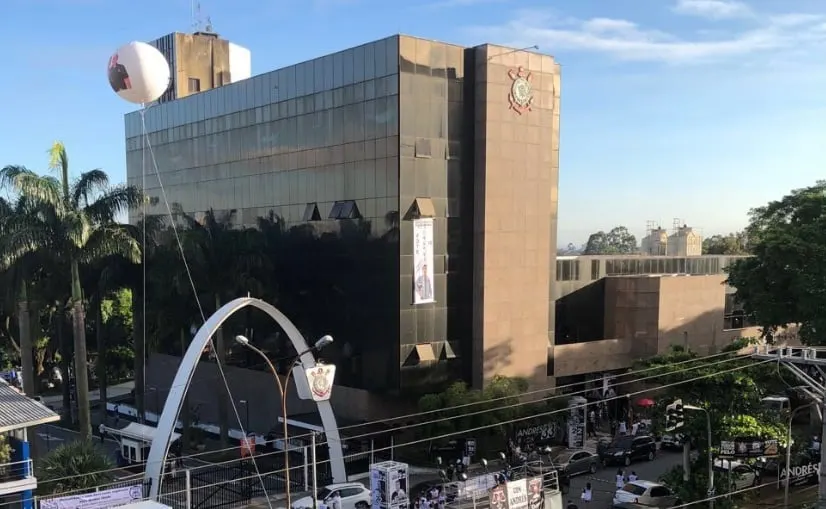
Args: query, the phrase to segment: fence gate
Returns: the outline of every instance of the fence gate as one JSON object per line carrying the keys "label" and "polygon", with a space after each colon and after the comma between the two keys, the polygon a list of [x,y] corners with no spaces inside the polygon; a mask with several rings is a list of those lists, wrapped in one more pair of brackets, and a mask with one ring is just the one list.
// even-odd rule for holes
{"label": "fence gate", "polygon": [[259,482],[256,477],[251,478],[249,473],[242,461],[219,465],[209,465],[189,469],[189,486],[187,486],[185,471],[179,471],[174,474],[166,474],[164,478],[160,497],[160,501],[177,509],[186,509],[188,501],[191,505],[191,509],[232,509],[248,505],[252,499],[252,485]]}

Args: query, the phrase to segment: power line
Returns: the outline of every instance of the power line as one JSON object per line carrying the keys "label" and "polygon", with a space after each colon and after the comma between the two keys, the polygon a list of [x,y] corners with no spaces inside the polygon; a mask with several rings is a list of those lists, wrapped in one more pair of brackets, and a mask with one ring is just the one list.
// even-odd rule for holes
{"label": "power line", "polygon": [[[440,440],[472,432],[488,429],[506,424],[511,424],[539,417],[548,416],[569,411],[574,408],[585,408],[601,403],[599,402],[587,402],[569,408],[554,410],[537,414],[531,416],[514,418],[507,421],[479,426],[474,428],[446,433],[433,438],[419,439],[373,450],[374,453],[392,450],[396,448],[406,447],[434,440]],[[640,390],[628,394],[635,396],[658,390],[677,386],[709,378],[723,374],[745,369],[775,361],[771,360],[763,360],[753,364],[740,366],[664,385],[659,387]],[[197,489],[218,486],[243,480],[253,479],[260,476],[274,474],[285,474],[288,469],[277,469],[265,473],[237,478],[227,481],[222,481],[198,487]],[[606,399],[610,401],[627,397],[627,394]],[[124,481],[101,485],[100,487],[114,486]],[[258,456],[260,457],[272,454],[282,454],[281,450]],[[290,470],[303,470],[304,466],[291,467]],[[316,465],[323,465],[331,460],[323,460],[316,463]],[[71,494],[83,490],[76,490],[62,493],[60,495]],[[348,455],[344,458],[358,456],[363,453]],[[177,492],[170,492],[162,496],[168,496]],[[230,461],[217,463],[214,465],[221,465]],[[87,473],[72,477],[76,477],[84,475],[92,475]],[[321,441],[317,446],[327,442]],[[53,482],[61,479],[56,479],[48,482]],[[234,462],[238,460],[230,460]]]}
{"label": "power line", "polygon": [[[519,402],[503,407],[490,408],[475,412],[452,416],[448,416],[419,423],[408,424],[400,427],[387,430],[379,430],[348,438],[348,440],[353,440],[395,432],[481,414],[500,411],[504,408],[512,408],[524,405],[550,401],[555,399],[568,398],[588,392],[590,390],[584,389],[577,392],[550,396],[538,400]],[[666,373],[659,374],[609,385],[609,389],[617,386],[683,373],[701,368],[718,366],[723,364],[740,360],[749,360],[739,357],[735,357],[708,364],[701,364]],[[625,375],[639,374],[656,369],[663,369],[668,367],[706,359],[718,357],[722,354],[716,354],[687,361],[629,372]],[[192,459],[210,454],[238,450],[242,447],[239,445],[212,451],[206,451],[178,457],[182,459]],[[121,470],[120,468],[113,468],[105,470],[63,477],[52,481],[58,481],[88,475],[110,472]],[[452,407],[431,411],[422,412],[421,415],[427,415],[438,412],[448,412],[453,409],[463,408],[470,405],[459,405]],[[281,440],[285,442],[291,439],[309,438],[313,433],[308,433],[290,437],[283,437],[288,440],[276,439],[264,444],[273,443]],[[501,398],[495,398],[496,401],[504,399],[515,399],[523,395],[513,395]],[[605,401],[625,398],[629,396],[624,394],[600,401]],[[272,454],[283,454],[283,451],[274,451],[256,456],[259,457],[266,456]],[[544,414],[536,414],[522,419],[526,420],[542,416]],[[373,421],[373,423],[365,423],[356,425],[351,427],[362,426],[381,422],[383,421]],[[757,364],[744,365],[743,368],[750,368]],[[324,445],[329,443],[325,440],[316,445]],[[563,412],[570,409],[561,409],[553,412]],[[350,454],[351,457],[364,453]],[[228,463],[228,461],[216,463],[219,464]],[[411,417],[419,415],[410,413]]]}

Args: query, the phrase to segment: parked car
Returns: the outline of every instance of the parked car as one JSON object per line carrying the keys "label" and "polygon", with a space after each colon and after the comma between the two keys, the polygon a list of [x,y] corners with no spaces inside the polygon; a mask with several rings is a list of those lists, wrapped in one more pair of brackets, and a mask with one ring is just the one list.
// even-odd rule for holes
{"label": "parked car", "polygon": [[[317,500],[328,506],[337,493],[341,496],[341,509],[368,509],[372,503],[371,492],[363,485],[359,483],[341,483],[328,485],[320,490],[317,495]],[[291,504],[292,509],[311,509],[314,505],[312,496],[305,496],[295,501]]]}
{"label": "parked car", "polygon": [[720,459],[714,461],[714,471],[723,479],[727,478],[730,486],[730,490],[737,491],[756,486],[760,483],[760,471],[756,468],[736,460]]}
{"label": "parked car", "polygon": [[674,434],[664,434],[661,438],[660,444],[660,448],[664,450],[669,450],[680,451],[683,449],[683,445],[687,439],[685,435],[681,433],[676,433]]}
{"label": "parked car", "polygon": [[613,498],[613,503],[615,506],[619,504],[637,504],[648,507],[665,508],[670,508],[681,503],[678,497],[666,486],[658,483],[642,480],[627,482],[622,489],[616,491]]}
{"label": "parked car", "polygon": [[585,450],[568,450],[553,458],[553,462],[559,470],[567,473],[572,476],[588,473],[594,474],[598,471],[599,457],[597,455]]}
{"label": "parked car", "polygon": [[604,448],[600,449],[600,459],[605,466],[619,464],[629,466],[633,461],[644,460],[652,461],[656,456],[657,446],[653,437],[648,435],[640,436],[641,435],[633,436],[620,437]]}

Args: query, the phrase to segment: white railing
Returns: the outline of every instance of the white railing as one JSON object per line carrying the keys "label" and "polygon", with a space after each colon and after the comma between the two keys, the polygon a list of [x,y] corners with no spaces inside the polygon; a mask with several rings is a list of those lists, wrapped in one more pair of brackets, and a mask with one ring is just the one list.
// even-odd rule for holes
{"label": "white railing", "polygon": [[32,477],[34,476],[32,460],[28,459],[26,460],[0,464],[0,484],[19,480]]}

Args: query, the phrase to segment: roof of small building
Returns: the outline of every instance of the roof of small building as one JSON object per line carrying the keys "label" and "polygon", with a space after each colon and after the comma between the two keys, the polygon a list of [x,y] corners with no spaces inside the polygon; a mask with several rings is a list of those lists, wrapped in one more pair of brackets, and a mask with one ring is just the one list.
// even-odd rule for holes
{"label": "roof of small building", "polygon": [[43,404],[27,396],[4,380],[0,379],[0,432],[4,432],[31,427],[61,420],[60,416]]}

